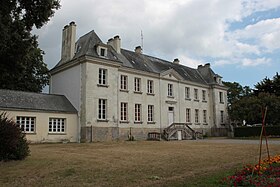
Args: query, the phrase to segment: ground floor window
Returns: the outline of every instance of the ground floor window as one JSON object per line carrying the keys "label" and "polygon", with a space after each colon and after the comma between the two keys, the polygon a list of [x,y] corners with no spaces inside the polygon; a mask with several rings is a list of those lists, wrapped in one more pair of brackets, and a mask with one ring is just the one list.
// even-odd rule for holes
{"label": "ground floor window", "polygon": [[195,109],[195,123],[197,123],[198,125],[199,121],[199,110],[197,109]]}
{"label": "ground floor window", "polygon": [[203,110],[203,123],[206,124],[207,124],[207,110]]}
{"label": "ground floor window", "polygon": [[220,111],[221,119],[221,124],[225,123],[224,122],[224,111]]}
{"label": "ground floor window", "polygon": [[24,132],[30,133],[34,133],[35,131],[35,119],[37,118],[33,117],[17,116],[16,118],[16,122],[19,128]]}
{"label": "ground floor window", "polygon": [[192,122],[191,121],[190,115],[191,116],[190,108],[187,108],[186,111],[186,122],[188,123]]}
{"label": "ground floor window", "polygon": [[127,114],[128,108],[128,104],[123,102],[121,104],[121,121],[127,121],[128,120],[128,116],[127,118],[128,114]]}
{"label": "ground floor window", "polygon": [[105,99],[99,99],[98,104],[98,119],[101,120],[106,120],[107,106],[107,100]]}
{"label": "ground floor window", "polygon": [[135,117],[134,121],[137,122],[141,122],[141,104],[135,104]]}
{"label": "ground floor window", "polygon": [[64,118],[49,118],[49,132],[52,133],[64,133],[65,131],[65,127],[66,123],[65,125],[66,119]]}
{"label": "ground floor window", "polygon": [[154,120],[154,106],[152,105],[148,105],[148,122],[153,122]]}

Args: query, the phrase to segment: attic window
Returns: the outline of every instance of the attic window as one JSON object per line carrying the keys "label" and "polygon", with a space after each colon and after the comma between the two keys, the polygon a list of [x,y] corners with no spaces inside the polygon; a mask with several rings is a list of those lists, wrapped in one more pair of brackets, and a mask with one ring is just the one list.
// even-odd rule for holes
{"label": "attic window", "polygon": [[98,46],[97,48],[97,52],[100,57],[107,57],[107,48],[102,46]]}

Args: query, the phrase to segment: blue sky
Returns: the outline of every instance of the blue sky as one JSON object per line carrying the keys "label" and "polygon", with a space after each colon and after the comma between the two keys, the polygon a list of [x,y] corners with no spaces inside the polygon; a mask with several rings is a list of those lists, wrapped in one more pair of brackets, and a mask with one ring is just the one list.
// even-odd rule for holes
{"label": "blue sky", "polygon": [[181,64],[195,68],[200,64],[210,63],[213,70],[222,76],[224,81],[238,82],[244,86],[247,85],[251,87],[266,77],[272,78],[280,69],[280,0],[236,0],[232,1],[226,0],[132,0],[108,0],[104,1],[90,0],[71,1],[61,0],[62,7],[55,14],[45,26],[38,30],[34,30],[34,33],[38,35],[40,47],[46,54],[44,58],[49,68],[53,68],[60,58],[61,42],[61,33],[63,26],[74,20],[77,25],[77,39],[93,29],[105,43],[110,38],[116,35],[120,35],[122,48],[133,50],[136,46],[141,45],[141,29],[143,33],[144,53],[150,55],[167,60],[172,61],[176,58],[179,58]]}

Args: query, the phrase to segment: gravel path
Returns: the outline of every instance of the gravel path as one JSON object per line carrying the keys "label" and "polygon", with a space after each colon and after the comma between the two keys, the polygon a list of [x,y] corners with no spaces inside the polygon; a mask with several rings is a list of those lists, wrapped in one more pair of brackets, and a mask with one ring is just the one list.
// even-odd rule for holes
{"label": "gravel path", "polygon": [[[198,142],[202,142],[217,143],[234,144],[259,144],[260,142],[260,140],[248,140],[236,139],[220,138],[209,138],[211,139],[195,140]],[[271,144],[280,145],[280,139],[278,140],[268,140],[268,144]],[[263,140],[263,144],[265,144],[265,140]]]}

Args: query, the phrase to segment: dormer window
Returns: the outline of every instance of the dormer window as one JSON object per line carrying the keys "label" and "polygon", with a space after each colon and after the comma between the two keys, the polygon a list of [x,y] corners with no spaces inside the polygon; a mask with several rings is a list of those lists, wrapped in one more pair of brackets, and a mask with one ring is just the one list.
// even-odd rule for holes
{"label": "dormer window", "polygon": [[97,48],[97,52],[100,57],[107,57],[107,47],[105,46],[98,45]]}

